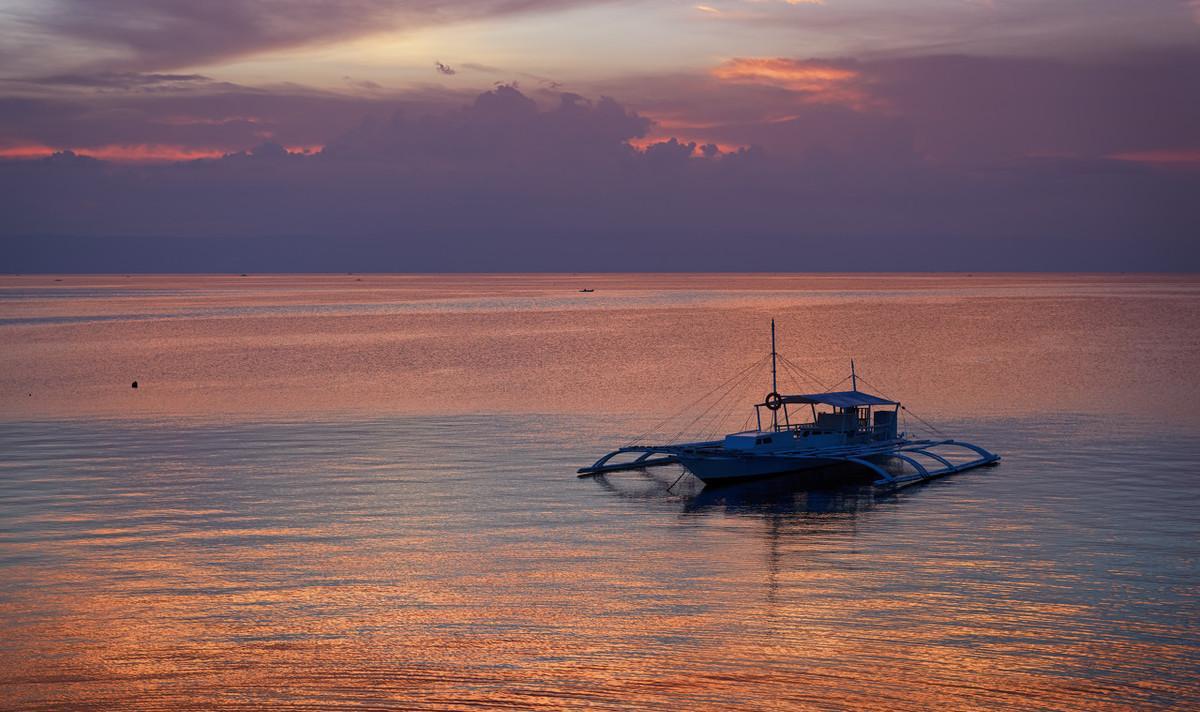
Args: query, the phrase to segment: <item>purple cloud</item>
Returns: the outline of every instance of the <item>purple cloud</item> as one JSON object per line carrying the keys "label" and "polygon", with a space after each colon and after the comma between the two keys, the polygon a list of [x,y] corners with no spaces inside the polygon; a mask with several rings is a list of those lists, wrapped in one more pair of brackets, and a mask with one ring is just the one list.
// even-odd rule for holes
{"label": "purple cloud", "polygon": [[774,155],[833,155],[844,162],[855,156],[872,163],[889,157],[971,167],[1036,158],[1100,159],[1122,153],[1159,149],[1185,152],[1200,149],[1200,94],[1191,88],[1200,85],[1200,50],[1129,53],[1085,61],[1038,58],[990,58],[946,55],[865,60],[774,60],[760,78],[724,74],[626,78],[592,85],[598,91],[615,92],[660,123],[654,135],[730,145],[760,145]]}
{"label": "purple cloud", "polygon": [[[264,115],[272,118],[270,143],[222,159],[165,165],[118,165],[64,154],[51,160],[0,162],[0,190],[4,219],[0,256],[9,269],[388,270],[469,269],[1199,269],[1200,166],[1131,160],[1115,154],[1200,146],[1196,99],[1176,92],[1200,63],[1196,56],[1179,54],[1089,66],[948,57],[856,63],[850,68],[871,102],[814,101],[808,85],[728,81],[714,77],[644,79],[623,85],[651,115],[673,118],[660,124],[616,101],[562,93],[554,105],[542,105],[512,86],[501,86],[453,109],[438,101],[408,103],[317,94],[238,93],[189,105],[190,96],[147,99],[143,106],[205,107],[210,116],[255,116],[255,123],[199,123],[171,131],[242,132],[243,148],[264,142],[252,134]],[[57,130],[121,132],[81,108]],[[288,152],[277,136],[320,139],[326,150],[309,156]],[[34,132],[38,117],[63,112],[25,105],[22,125]]]}
{"label": "purple cloud", "polygon": [[317,91],[300,87],[277,87],[266,90],[215,82],[190,82],[167,91],[146,92],[141,84],[126,90],[104,88],[26,96],[0,96],[0,155],[6,147],[39,146],[83,152],[110,145],[167,145],[209,152],[235,152],[269,139],[287,145],[319,146],[358,125],[365,117],[387,117],[403,106],[428,112],[460,104],[469,96],[432,88],[397,95],[372,82],[347,80],[356,93],[351,94]]}

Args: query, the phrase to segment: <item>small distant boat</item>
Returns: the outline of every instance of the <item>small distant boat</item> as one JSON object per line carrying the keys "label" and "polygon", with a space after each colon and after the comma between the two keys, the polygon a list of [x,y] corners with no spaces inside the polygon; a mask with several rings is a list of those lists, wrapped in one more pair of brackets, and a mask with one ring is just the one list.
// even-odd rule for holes
{"label": "small distant boat", "polygon": [[584,293],[593,293],[595,290],[591,288],[584,288],[579,290],[579,292]]}
{"label": "small distant boat", "polygon": [[[897,429],[902,403],[858,389],[859,378],[851,361],[851,390],[794,395],[781,394],[778,390],[775,324],[771,322],[771,390],[760,403],[754,404],[755,429],[731,433],[720,440],[622,447],[603,456],[592,465],[578,470],[580,477],[677,463],[705,483],[725,483],[795,473],[808,473],[813,484],[827,482],[831,471],[873,476],[875,486],[895,488],[999,462],[1000,456],[976,445],[956,439],[914,439]],[[614,462],[620,455],[635,455],[631,461]]]}

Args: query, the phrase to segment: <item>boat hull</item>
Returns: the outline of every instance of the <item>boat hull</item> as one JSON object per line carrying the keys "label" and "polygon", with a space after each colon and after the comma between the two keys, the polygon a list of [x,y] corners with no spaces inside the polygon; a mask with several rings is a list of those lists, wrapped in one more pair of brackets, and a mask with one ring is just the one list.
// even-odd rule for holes
{"label": "boat hull", "polygon": [[[679,463],[700,480],[708,484],[743,481],[804,472],[804,484],[813,486],[869,478],[878,486],[896,488],[1000,462],[1000,456],[973,444],[957,440],[899,440],[861,444],[851,447],[833,448],[811,451],[749,452],[724,448],[715,442],[694,443],[683,446],[628,446],[609,453],[589,467],[580,468],[578,476],[585,477],[627,470]],[[617,455],[638,453],[633,461],[610,464]],[[973,453],[974,457],[964,461],[961,455],[963,450]],[[946,452],[945,448],[955,448],[958,453]],[[940,454],[935,448],[944,448]]]}
{"label": "boat hull", "polygon": [[768,456],[741,457],[705,455],[700,456],[681,454],[676,456],[678,461],[690,472],[699,479],[707,483],[724,483],[756,479],[780,475],[833,468],[843,469],[847,462],[843,459],[816,457],[790,457]]}

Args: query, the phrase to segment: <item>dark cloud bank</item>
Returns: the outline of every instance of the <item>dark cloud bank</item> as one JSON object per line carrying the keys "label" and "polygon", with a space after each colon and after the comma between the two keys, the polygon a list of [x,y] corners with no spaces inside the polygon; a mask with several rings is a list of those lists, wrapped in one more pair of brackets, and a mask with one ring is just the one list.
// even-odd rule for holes
{"label": "dark cloud bank", "polygon": [[[864,84],[882,104],[867,110],[791,96],[788,117],[763,122],[725,116],[713,139],[754,145],[749,150],[720,150],[668,140],[638,151],[627,143],[654,130],[650,121],[609,98],[591,102],[567,93],[547,109],[510,86],[485,93],[463,108],[371,113],[313,155],[294,155],[271,142],[221,159],[159,165],[120,165],[67,154],[41,160],[0,162],[1,256],[4,271],[235,271],[620,270],[1194,270],[1200,268],[1200,174],[1194,162],[1142,162],[1116,157],[1120,153],[1196,146],[1200,100],[1174,91],[1195,77],[1195,60],[1184,73],[1172,57],[1167,80],[1158,65],[1122,76],[1081,77],[1069,66],[1020,81],[1030,66],[1002,71],[993,63],[945,58],[874,70]],[[708,105],[778,101],[778,88],[711,85]],[[234,130],[204,123],[203,131]],[[693,91],[676,103],[698,100]]]}

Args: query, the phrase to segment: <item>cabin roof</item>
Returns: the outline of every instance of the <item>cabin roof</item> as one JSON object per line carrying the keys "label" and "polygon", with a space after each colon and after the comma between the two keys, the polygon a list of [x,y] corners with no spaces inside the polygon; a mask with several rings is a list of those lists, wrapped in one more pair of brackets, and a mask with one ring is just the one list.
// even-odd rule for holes
{"label": "cabin roof", "polygon": [[799,395],[786,395],[781,398],[783,403],[822,404],[843,408],[847,407],[897,405],[897,402],[889,400],[867,393],[856,391],[847,391]]}

